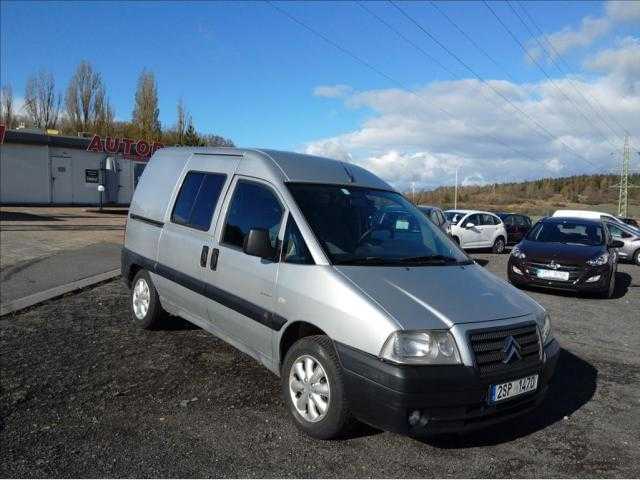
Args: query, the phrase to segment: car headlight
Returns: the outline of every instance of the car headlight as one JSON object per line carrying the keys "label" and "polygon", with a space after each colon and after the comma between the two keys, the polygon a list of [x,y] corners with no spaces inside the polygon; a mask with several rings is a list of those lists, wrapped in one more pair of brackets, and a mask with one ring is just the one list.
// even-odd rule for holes
{"label": "car headlight", "polygon": [[524,252],[523,252],[517,245],[512,248],[511,253],[512,256],[519,259],[523,259],[527,257],[526,256]]}
{"label": "car headlight", "polygon": [[586,262],[588,264],[592,266],[598,266],[605,265],[609,260],[609,253],[603,253],[603,254],[597,257],[591,259]]}
{"label": "car headlight", "polygon": [[543,345],[545,345],[550,341],[554,338],[553,337],[551,331],[550,315],[546,312],[543,325],[541,330],[542,340]]}
{"label": "car headlight", "polygon": [[447,331],[430,330],[428,331],[396,331],[390,335],[381,349],[380,358],[402,364],[439,365],[461,364],[459,352],[454,337]]}

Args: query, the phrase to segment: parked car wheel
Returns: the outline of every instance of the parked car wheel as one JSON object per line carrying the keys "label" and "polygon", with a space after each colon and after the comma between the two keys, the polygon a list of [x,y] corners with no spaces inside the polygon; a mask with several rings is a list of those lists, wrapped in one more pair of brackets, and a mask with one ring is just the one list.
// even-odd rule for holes
{"label": "parked car wheel", "polygon": [[459,247],[460,245],[460,241],[459,237],[455,236],[452,237],[452,238]]}
{"label": "parked car wheel", "polygon": [[608,287],[604,292],[603,290],[602,294],[601,294],[603,298],[611,299],[614,295],[615,291],[616,279],[616,274],[617,268],[614,268],[611,274]]}
{"label": "parked car wheel", "polygon": [[640,266],[640,249],[638,249],[634,254],[633,260],[636,265]]}
{"label": "parked car wheel", "polygon": [[143,329],[152,329],[159,326],[165,314],[161,306],[157,292],[151,280],[149,273],[145,270],[140,270],[135,276],[132,283],[130,302],[130,308],[132,320]]}
{"label": "parked car wheel", "polygon": [[492,253],[500,254],[504,253],[506,244],[504,239],[502,237],[498,237],[494,242],[492,249]]}
{"label": "parked car wheel", "polygon": [[283,362],[281,374],[282,388],[286,405],[298,428],[312,437],[320,439],[332,439],[340,436],[346,431],[353,421],[345,395],[341,368],[331,341],[327,336],[319,335],[301,338],[288,351]]}

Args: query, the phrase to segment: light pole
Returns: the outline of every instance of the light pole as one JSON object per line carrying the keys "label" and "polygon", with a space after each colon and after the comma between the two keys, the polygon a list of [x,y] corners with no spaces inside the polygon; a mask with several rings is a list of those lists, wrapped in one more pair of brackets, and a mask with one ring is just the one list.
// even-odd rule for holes
{"label": "light pole", "polygon": [[457,209],[458,186],[458,171],[459,167],[456,167],[455,176],[454,198],[454,209]]}

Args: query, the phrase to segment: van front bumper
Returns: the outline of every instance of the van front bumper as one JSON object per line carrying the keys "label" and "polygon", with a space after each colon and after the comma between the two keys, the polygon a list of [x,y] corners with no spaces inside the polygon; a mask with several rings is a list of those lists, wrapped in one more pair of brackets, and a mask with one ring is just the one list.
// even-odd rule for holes
{"label": "van front bumper", "polygon": [[[462,365],[450,366],[419,366],[397,365],[382,361],[376,357],[336,342],[335,345],[343,368],[345,388],[350,408],[358,419],[380,429],[417,436],[442,433],[460,432],[480,428],[516,417],[532,410],[542,402],[555,369],[560,350],[557,340],[552,340],[544,349],[544,361],[535,367],[495,377],[482,378],[476,368]],[[488,401],[489,389],[492,385],[538,373],[539,377],[537,390],[497,404],[492,404]]]}

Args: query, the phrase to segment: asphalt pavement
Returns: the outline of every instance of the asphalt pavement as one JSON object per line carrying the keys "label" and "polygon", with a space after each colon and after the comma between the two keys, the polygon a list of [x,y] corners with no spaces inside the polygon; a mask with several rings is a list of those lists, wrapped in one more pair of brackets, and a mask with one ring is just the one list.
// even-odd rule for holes
{"label": "asphalt pavement", "polygon": [[[527,292],[551,312],[554,331],[563,348],[553,385],[543,405],[533,414],[502,425],[463,436],[451,435],[423,441],[361,426],[347,440],[316,441],[298,432],[287,416],[280,394],[279,379],[253,360],[200,329],[175,318],[164,331],[139,331],[128,319],[127,291],[118,280],[105,283],[0,319],[0,397],[2,458],[0,472],[1,477],[408,477],[640,477],[640,356],[640,267],[620,265],[616,297],[610,300],[536,291]],[[505,278],[507,255],[473,255],[489,269]]]}

